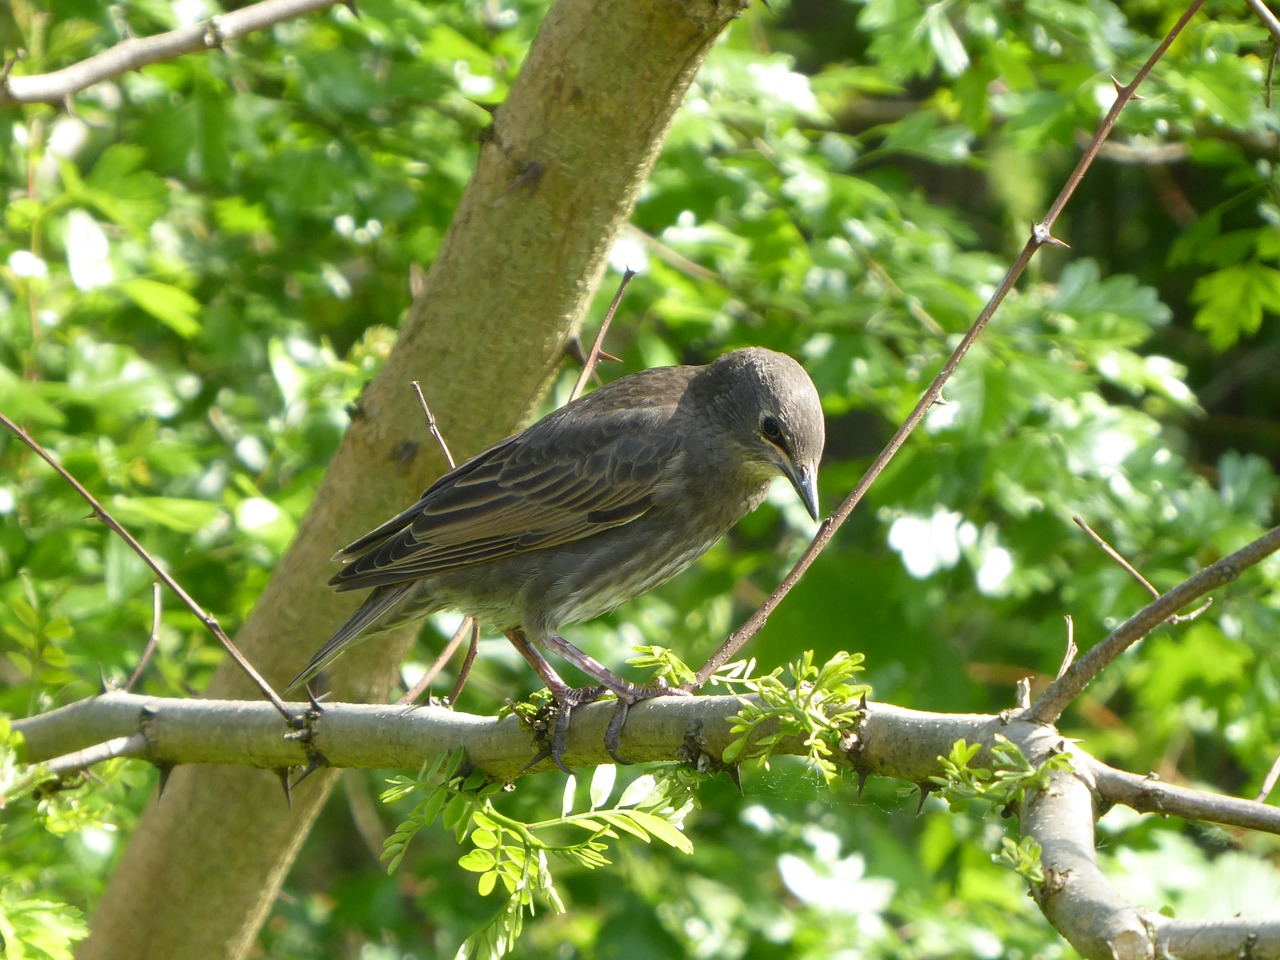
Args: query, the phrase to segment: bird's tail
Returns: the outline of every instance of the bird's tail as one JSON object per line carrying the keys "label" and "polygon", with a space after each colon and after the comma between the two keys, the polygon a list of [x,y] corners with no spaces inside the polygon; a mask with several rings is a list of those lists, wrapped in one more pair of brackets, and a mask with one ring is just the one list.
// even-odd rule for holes
{"label": "bird's tail", "polygon": [[405,596],[414,587],[413,583],[386,585],[372,591],[355,613],[332,635],[287,687],[286,692],[293,690],[312,678],[334,660],[372,626],[380,620],[385,620],[384,628],[396,625],[398,618],[385,616],[400,605]]}

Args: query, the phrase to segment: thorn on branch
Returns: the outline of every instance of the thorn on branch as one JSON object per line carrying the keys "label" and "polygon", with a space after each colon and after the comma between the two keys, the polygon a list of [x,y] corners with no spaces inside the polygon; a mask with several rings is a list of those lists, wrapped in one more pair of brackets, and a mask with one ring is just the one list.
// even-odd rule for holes
{"label": "thorn on branch", "polygon": [[300,784],[308,777],[317,770],[327,765],[328,761],[323,755],[318,752],[313,752],[312,756],[307,766],[303,771],[289,786],[289,790],[295,789]]}
{"label": "thorn on branch", "polygon": [[175,766],[173,763],[160,763],[156,765],[159,773],[159,777],[157,791],[157,801],[163,798],[163,795]]}
{"label": "thorn on branch", "polygon": [[920,783],[916,784],[920,791],[920,797],[916,812],[917,817],[921,816],[928,796],[937,788],[936,785],[929,783]]}
{"label": "thorn on branch", "polygon": [[285,797],[287,805],[291,811],[292,806],[291,799],[291,786],[289,778],[290,767],[283,767],[273,770],[279,779]]}
{"label": "thorn on branch", "polygon": [[741,782],[740,765],[734,764],[728,767],[726,771],[729,778],[741,796],[745,797],[745,793]]}
{"label": "thorn on branch", "polygon": [[1047,245],[1062,249],[1070,249],[1069,244],[1051,235],[1051,229],[1043,222],[1038,222],[1033,225],[1032,232],[1033,240],[1037,246]]}

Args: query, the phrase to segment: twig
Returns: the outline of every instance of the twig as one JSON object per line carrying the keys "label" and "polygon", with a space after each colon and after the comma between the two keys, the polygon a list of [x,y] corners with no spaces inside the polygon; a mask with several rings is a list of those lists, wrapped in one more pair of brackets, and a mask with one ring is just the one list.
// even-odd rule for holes
{"label": "twig", "polygon": [[636,273],[628,267],[624,272],[612,301],[603,319],[599,330],[570,396],[570,400],[580,397],[592,375],[598,362],[602,355],[602,345],[617,309],[628,285]]}
{"label": "twig", "polygon": [[428,429],[440,448],[450,470],[454,469],[456,464],[444,438],[438,427],[437,422],[427,403],[419,381],[415,380],[411,382],[425,416]]}
{"label": "twig", "polygon": [[681,254],[661,240],[631,224],[626,224],[623,231],[641,243],[648,251],[667,264],[691,278],[699,281],[713,284],[732,293],[733,291],[722,276]]}
{"label": "twig", "polygon": [[20,427],[1,413],[0,423],[56,471],[90,506],[97,518],[122,539],[205,626],[223,646],[234,661],[258,688],[263,695],[291,726],[297,727],[301,721],[293,716],[285,703],[245,657],[239,651],[222,629],[215,617],[205,611],[120,523],[116,521],[86,488],[58,463],[56,459]]}
{"label": "twig", "polygon": [[1121,803],[1139,812],[1179,817],[1191,821],[1204,821],[1276,834],[1280,832],[1280,809],[1255,801],[1219,795],[1111,767],[1091,757],[1081,765],[1095,782],[1099,798],[1112,803]]}
{"label": "twig", "polygon": [[1063,659],[1055,679],[1060,679],[1066,672],[1073,662],[1078,652],[1078,648],[1074,639],[1074,625],[1073,618],[1069,615],[1064,616],[1067,632],[1067,643]]}
{"label": "twig", "polygon": [[1246,0],[1249,6],[1271,34],[1274,41],[1280,43],[1280,22],[1275,13],[1268,8],[1262,0]]}
{"label": "twig", "polygon": [[1159,597],[1159,591],[1117,551],[1089,526],[1083,518],[1077,515],[1072,517],[1072,521],[1096,543],[1110,558],[1143,587],[1153,597]]}
{"label": "twig", "polygon": [[104,80],[154,63],[176,58],[191,52],[219,48],[236,39],[284,21],[335,5],[340,0],[264,0],[258,3],[226,13],[202,22],[150,37],[127,39],[100,53],[53,73],[24,76],[6,73],[0,79],[0,107],[23,103],[48,103],[62,105],[75,93]]}
{"label": "twig", "polygon": [[1178,610],[1212,590],[1237,578],[1240,574],[1280,548],[1280,527],[1276,527],[1240,550],[1211,565],[1146,606],[1114,631],[1074,664],[1048,687],[1028,712],[1025,719],[1042,723],[1055,723],[1070,702],[1113,660],[1126,649],[1163,623]]}
{"label": "twig", "polygon": [[451,706],[456,703],[468,679],[478,652],[479,624],[472,618],[470,639],[468,650],[458,674],[455,684],[449,696],[449,702]]}
{"label": "twig", "polygon": [[146,645],[137,665],[124,686],[125,691],[132,691],[145,667],[158,644],[162,610],[162,597],[160,584],[153,582],[153,611],[152,628]]}
{"label": "twig", "polygon": [[1280,776],[1280,756],[1277,756],[1266,776],[1260,789],[1255,798],[1256,802],[1262,803],[1270,794]]}
{"label": "twig", "polygon": [[148,744],[144,734],[136,733],[131,735],[115,738],[72,753],[51,759],[42,765],[48,772],[61,776],[86,770],[91,766],[104,761],[124,757],[138,757],[147,756]]}
{"label": "twig", "polygon": [[831,516],[822,523],[807,549],[778,587],[734,634],[729,637],[698,672],[690,687],[698,688],[763,627],[772,612],[795,585],[856,507],[870,487],[939,397],[944,386],[1041,246],[1045,245],[1066,246],[1051,235],[1052,228],[1114,125],[1122,109],[1133,97],[1138,86],[1205,1],[1194,0],[1127,86],[1116,85],[1116,99],[1066,183],[1042,220],[1033,225],[1031,234],[1001,283],[915,407],[849,495]]}
{"label": "twig", "polygon": [[473,629],[474,621],[471,617],[465,617],[453,636],[440,653],[432,665],[414,687],[405,694],[396,704],[414,707],[418,698],[430,685],[440,673],[445,665],[461,644],[464,637]]}
{"label": "twig", "polygon": [[1016,682],[1015,689],[1015,701],[1016,705],[1019,710],[1029,708],[1031,704],[1031,677],[1023,677]]}
{"label": "twig", "polygon": [[[1073,516],[1072,520],[1079,527],[1115,562],[1143,587],[1154,598],[1160,597],[1159,591],[1138,571],[1079,516]],[[1187,614],[1171,616],[1167,622],[1175,624],[1191,621],[1199,616],[1212,605],[1212,598],[1208,598],[1201,606]]]}
{"label": "twig", "polygon": [[[421,694],[429,687],[461,643],[462,638],[469,629],[478,634],[478,629],[473,618],[466,616],[453,637],[418,683],[399,700],[398,704],[413,705]],[[413,380],[412,385],[424,414],[429,432],[437,443],[450,470],[456,468],[456,463],[425,398],[419,381]],[[454,689],[454,696],[461,692],[469,673],[475,654],[471,654],[464,662]]]}

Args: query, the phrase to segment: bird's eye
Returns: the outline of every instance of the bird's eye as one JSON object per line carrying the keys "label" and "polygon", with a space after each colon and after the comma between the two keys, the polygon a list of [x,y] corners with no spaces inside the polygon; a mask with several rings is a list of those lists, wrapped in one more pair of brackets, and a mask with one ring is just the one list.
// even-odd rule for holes
{"label": "bird's eye", "polygon": [[761,421],[760,427],[762,435],[771,442],[778,443],[782,438],[782,431],[778,420],[773,415],[765,415]]}

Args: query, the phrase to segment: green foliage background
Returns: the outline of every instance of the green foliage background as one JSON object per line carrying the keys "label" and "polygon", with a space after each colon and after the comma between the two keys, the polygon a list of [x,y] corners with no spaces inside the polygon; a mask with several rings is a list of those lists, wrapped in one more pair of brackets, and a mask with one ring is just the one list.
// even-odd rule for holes
{"label": "green foliage background", "polygon": [[[409,268],[431,263],[468,176],[488,114],[516,75],[545,3],[371,1],[278,26],[226,50],[149,67],[77,95],[74,118],[42,105],[0,111],[0,410],[29,428],[232,632],[280,557],[345,427],[346,407],[386,354],[408,300]],[[1063,653],[1067,613],[1084,648],[1143,604],[1144,593],[1070,524],[1078,513],[1164,589],[1275,523],[1280,397],[1272,374],[1280,344],[1280,144],[1264,81],[1271,46],[1244,4],[1211,2],[1157,68],[1056,230],[1072,249],[1042,252],[925,424],[749,651],[768,670],[806,649],[863,651],[877,699],[940,711],[1001,710],[1020,675],[1052,676]],[[830,510],[914,403],[1065,178],[1112,97],[1111,75],[1128,79],[1182,9],[1166,0],[949,4],[886,0],[833,4],[803,0],[771,11],[755,4],[709,56],[613,261],[641,269],[610,336],[608,376],[757,343],[802,357],[824,396],[830,436],[821,496]],[[990,863],[1002,828],[975,815],[951,816],[901,783],[827,788],[800,766],[745,771],[743,796],[721,779],[706,784],[686,825],[695,853],[623,843],[607,875],[560,867],[568,914],[541,914],[526,928],[522,956],[1003,957],[1069,955],[1010,873]],[[1201,620],[1158,632],[1114,667],[1064,721],[1089,751],[1124,768],[1252,796],[1280,746],[1276,644],[1280,565],[1272,560],[1224,592]],[[151,628],[151,577],[53,474],[10,437],[0,439],[0,710],[21,716],[87,695],[131,670]],[[386,775],[349,774],[312,836],[261,938],[263,954],[280,958],[446,956],[492,913],[444,834],[412,847],[397,875],[384,875],[376,847],[403,814],[372,803]],[[8,956],[66,956],[155,780],[135,764],[110,764],[99,782],[52,798],[8,797],[0,829],[0,930]],[[687,576],[570,636],[616,666],[640,643],[666,643],[697,663],[776,581],[811,532],[802,509],[781,491]],[[1203,901],[1185,875],[1219,892],[1246,861],[1253,879],[1217,915],[1271,909],[1280,890],[1273,840],[1115,815],[1103,822],[1112,867],[1146,903],[1191,916]],[[0,44],[27,51],[18,72],[45,72],[216,9],[208,4],[17,0],[0,13]],[[144,690],[166,696],[198,690],[223,654],[192,616],[168,600]],[[503,643],[491,642],[460,708],[487,713],[535,684]],[[516,817],[558,809],[558,778],[535,777],[504,801]],[[448,371],[421,371],[426,392],[448,390]],[[440,637],[429,630],[413,663],[428,663]]]}

